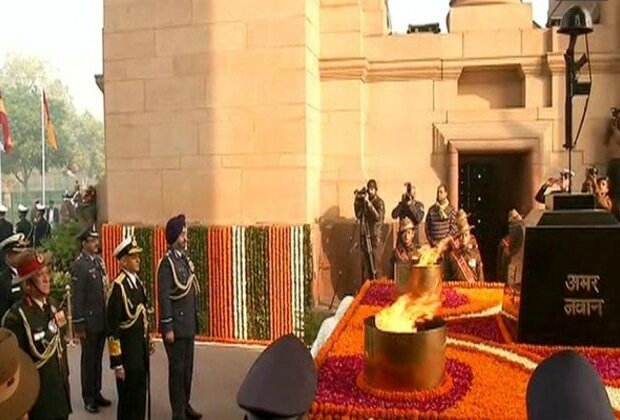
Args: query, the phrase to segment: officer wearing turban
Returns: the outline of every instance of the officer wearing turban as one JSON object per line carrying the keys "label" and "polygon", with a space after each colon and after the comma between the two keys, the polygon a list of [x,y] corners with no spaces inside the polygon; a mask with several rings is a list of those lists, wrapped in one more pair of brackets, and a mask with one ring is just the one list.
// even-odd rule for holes
{"label": "officer wearing turban", "polygon": [[192,262],[186,252],[188,237],[185,216],[181,214],[170,219],[167,223],[165,233],[169,249],[160,261],[158,268],[158,289],[160,316],[159,322],[161,334],[163,338],[168,360],[168,379],[169,397],[174,420],[199,419],[203,416],[194,410],[190,404],[194,354],[194,339],[198,329],[197,306],[197,295],[199,287]]}

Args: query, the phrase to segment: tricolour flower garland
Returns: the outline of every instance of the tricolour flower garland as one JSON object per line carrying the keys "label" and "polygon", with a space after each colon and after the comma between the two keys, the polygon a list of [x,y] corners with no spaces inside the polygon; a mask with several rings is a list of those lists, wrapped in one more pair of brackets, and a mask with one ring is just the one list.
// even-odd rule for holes
{"label": "tricolour flower garland", "polygon": [[209,325],[209,319],[210,315],[209,308],[209,293],[208,270],[208,262],[206,250],[208,248],[207,231],[206,227],[202,226],[192,226],[188,228],[189,243],[188,248],[190,258],[194,265],[197,278],[200,288],[200,293],[198,297],[198,308],[199,328],[198,332],[201,337],[210,336]]}
{"label": "tricolour flower garland", "polygon": [[[303,226],[217,227],[189,226],[189,251],[201,289],[199,297],[199,340],[232,343],[266,343],[282,335],[293,332],[305,340],[305,317],[313,310],[312,287],[313,276],[312,245],[309,225]],[[167,250],[164,228],[104,225],[102,232],[103,256],[111,276],[116,276],[120,267],[111,252],[126,235],[135,235],[144,251],[141,276],[147,283],[147,290],[156,310],[152,318],[154,330],[158,319],[156,276],[157,265]]]}

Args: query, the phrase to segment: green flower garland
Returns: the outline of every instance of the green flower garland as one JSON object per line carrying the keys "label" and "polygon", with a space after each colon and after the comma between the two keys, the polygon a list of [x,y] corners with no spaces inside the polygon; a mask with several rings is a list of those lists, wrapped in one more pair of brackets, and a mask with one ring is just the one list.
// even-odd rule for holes
{"label": "green flower garland", "polygon": [[157,323],[155,308],[156,306],[154,289],[155,285],[154,246],[154,229],[151,227],[135,227],[134,234],[137,242],[142,249],[139,277],[143,281],[146,291],[148,302],[148,319],[151,331],[156,331]]}
{"label": "green flower garland", "polygon": [[248,327],[248,339],[266,340],[270,340],[270,318],[268,272],[268,229],[263,227],[248,227],[246,230],[246,283],[247,305]]}
{"label": "green flower garland", "polygon": [[304,336],[303,338],[307,345],[311,345],[314,338],[308,336],[308,329],[309,317],[312,316],[314,308],[313,297],[313,290],[312,286],[314,274],[313,269],[313,257],[311,235],[311,225],[304,225],[303,230],[304,237],[303,246],[304,272],[304,311],[305,315],[304,324]]}
{"label": "green flower garland", "polygon": [[195,272],[202,292],[198,295],[198,303],[199,335],[209,336],[210,332],[209,325],[210,314],[209,309],[209,286],[207,249],[208,251],[207,238],[207,228],[203,226],[191,226],[188,228],[189,242],[189,255],[195,266]]}

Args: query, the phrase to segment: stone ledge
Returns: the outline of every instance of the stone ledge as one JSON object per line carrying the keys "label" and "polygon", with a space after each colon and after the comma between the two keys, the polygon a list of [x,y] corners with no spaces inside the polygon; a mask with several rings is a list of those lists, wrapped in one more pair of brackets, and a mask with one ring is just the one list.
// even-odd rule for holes
{"label": "stone ledge", "polygon": [[441,80],[458,78],[465,67],[492,67],[512,65],[520,66],[522,72],[526,75],[537,75],[543,73],[545,69],[543,56],[513,56],[511,57],[487,58],[467,58],[442,60],[438,58],[429,59],[377,61],[370,60],[365,57],[353,57],[319,60],[319,65],[321,80],[360,80],[370,83],[374,82],[425,79]]}
{"label": "stone ledge", "polygon": [[[592,72],[595,73],[616,73],[620,72],[620,53],[591,53],[590,56]],[[546,57],[546,62],[549,69],[552,74],[563,74],[565,71],[565,63],[563,53],[549,53]],[[587,65],[582,69],[582,73],[587,71]]]}

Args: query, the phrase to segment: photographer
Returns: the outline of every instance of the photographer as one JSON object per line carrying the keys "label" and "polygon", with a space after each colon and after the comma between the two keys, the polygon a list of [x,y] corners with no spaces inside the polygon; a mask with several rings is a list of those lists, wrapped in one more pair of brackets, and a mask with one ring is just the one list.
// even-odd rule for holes
{"label": "photographer", "polygon": [[560,173],[560,178],[549,178],[541,187],[538,191],[535,197],[536,201],[542,204],[545,204],[545,197],[550,194],[565,192],[569,189],[570,180],[575,174],[567,169],[563,169]]}
{"label": "photographer", "polygon": [[586,179],[582,185],[581,193],[587,193],[594,194],[596,190],[597,185],[598,169],[594,166],[589,166],[586,171]]}
{"label": "photographer", "polygon": [[379,266],[379,257],[378,253],[381,240],[381,230],[384,219],[385,213],[384,201],[377,194],[377,184],[375,180],[371,178],[368,182],[366,187],[355,191],[354,209],[356,218],[360,223],[360,245],[362,252],[362,280],[373,279],[377,279],[377,270]]}
{"label": "photographer", "polygon": [[402,220],[406,218],[412,221],[415,226],[415,245],[419,247],[419,225],[424,218],[425,212],[423,203],[415,200],[416,188],[409,182],[405,183],[406,190],[404,194],[402,195],[401,200],[393,210],[391,214],[392,218]]}

